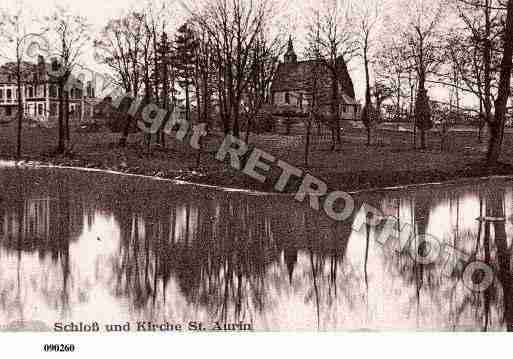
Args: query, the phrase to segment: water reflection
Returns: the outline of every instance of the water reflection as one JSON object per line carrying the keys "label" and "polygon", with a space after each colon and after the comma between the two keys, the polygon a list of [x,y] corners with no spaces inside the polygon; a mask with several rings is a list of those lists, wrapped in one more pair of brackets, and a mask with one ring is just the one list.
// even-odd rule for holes
{"label": "water reflection", "polygon": [[495,268],[497,279],[491,287],[480,293],[468,290],[460,279],[466,263],[461,262],[447,275],[444,263],[420,264],[407,249],[380,245],[376,240],[384,228],[365,225],[358,233],[351,230],[352,221],[335,223],[285,198],[254,197],[206,191],[138,179],[63,171],[1,169],[0,174],[0,303],[0,324],[31,320],[42,321],[51,326],[57,321],[97,321],[104,323],[145,320],[157,322],[186,323],[190,321],[251,323],[258,330],[303,329],[422,329],[445,330],[513,330],[513,290],[510,248],[512,235],[512,192],[509,183],[499,182],[468,186],[362,195],[356,203],[369,203],[396,217],[399,227],[411,223],[415,234],[430,234]]}

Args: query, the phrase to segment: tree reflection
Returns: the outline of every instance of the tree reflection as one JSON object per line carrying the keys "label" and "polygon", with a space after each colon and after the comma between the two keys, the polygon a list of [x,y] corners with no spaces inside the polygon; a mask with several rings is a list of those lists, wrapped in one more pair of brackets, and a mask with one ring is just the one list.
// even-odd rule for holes
{"label": "tree reflection", "polygon": [[[409,251],[404,249],[385,251],[387,264],[391,274],[399,276],[406,286],[416,288],[410,302],[416,302],[418,316],[421,298],[426,297],[426,303],[437,306],[433,310],[446,311],[453,329],[457,328],[466,313],[474,313],[476,322],[483,322],[483,330],[489,330],[491,324],[492,310],[502,315],[505,328],[511,331],[512,311],[512,274],[510,265],[511,259],[506,236],[504,202],[505,194],[504,189],[493,187],[486,187],[477,197],[479,212],[476,231],[461,231],[460,218],[462,214],[459,197],[462,193],[452,193],[449,202],[451,207],[455,202],[455,224],[448,237],[440,237],[444,246],[458,249],[450,256],[458,256],[459,251],[467,253],[469,259],[456,261],[457,266],[451,270],[450,275],[446,276],[442,270],[446,262],[438,262],[432,265],[424,265],[416,262]],[[461,278],[466,265],[475,260],[481,260],[497,269],[499,283],[502,288],[502,301],[499,300],[499,288],[495,284],[481,292],[473,292],[462,284]],[[418,194],[410,203],[412,221],[415,225],[415,235],[429,233],[429,220],[432,198]],[[403,213],[408,211],[408,207],[404,205]],[[399,203],[405,203],[405,199],[400,199]],[[472,213],[465,213],[467,217]],[[424,250],[420,245],[419,250]]]}
{"label": "tree reflection", "polygon": [[[413,223],[415,238],[411,248],[380,249],[375,241],[383,226],[371,227],[369,217],[361,233],[354,233],[351,226],[354,218],[342,223],[336,223],[314,211],[306,210],[304,205],[285,200],[245,196],[240,194],[179,190],[151,182],[122,180],[110,182],[103,177],[95,182],[98,187],[91,191],[89,181],[78,176],[41,178],[35,175],[27,186],[28,179],[1,179],[8,189],[0,201],[0,254],[5,262],[14,263],[15,275],[0,278],[0,308],[8,317],[23,318],[26,311],[27,292],[42,299],[62,317],[72,317],[77,291],[86,291],[93,285],[81,277],[81,254],[73,245],[84,232],[91,231],[99,216],[112,217],[112,235],[99,233],[98,241],[114,244],[108,255],[108,265],[100,266],[105,275],[95,285],[113,297],[113,304],[128,303],[129,317],[162,320],[199,316],[222,322],[253,322],[259,318],[279,318],[283,305],[298,305],[291,312],[303,310],[319,329],[339,326],[344,317],[378,316],[381,312],[371,312],[388,301],[398,311],[416,312],[417,326],[423,328],[422,318],[444,316],[442,325],[455,329],[471,325],[485,330],[498,329],[502,323],[508,330],[513,330],[513,290],[511,261],[505,222],[491,219],[503,218],[505,191],[494,187],[481,191],[471,190],[479,214],[465,209],[464,192],[451,190],[406,192],[390,195],[397,205],[397,224]],[[421,264],[416,258],[428,249],[416,242],[420,235],[427,234],[441,223],[451,227],[440,236],[443,243],[457,246],[468,253],[472,259],[482,260],[496,269],[498,281],[483,293],[474,293],[463,287],[460,278],[466,263],[461,263],[448,275],[444,274],[443,263]],[[488,217],[466,229],[464,218]],[[367,202],[379,208],[382,196],[373,194]]]}
{"label": "tree reflection", "polygon": [[[3,309],[8,312],[14,308],[18,308],[19,312],[17,316],[22,322],[26,319],[24,313],[28,296],[41,296],[64,316],[68,313],[70,308],[69,293],[71,285],[70,255],[69,250],[70,242],[78,240],[78,235],[82,230],[82,220],[84,216],[84,207],[71,199],[70,189],[67,182],[57,180],[50,182],[53,186],[46,183],[35,187],[24,187],[24,177],[19,173],[18,181],[4,183],[5,193],[9,194],[0,202],[0,243],[7,255],[6,259],[15,258],[16,264],[16,290],[12,303],[8,299],[12,294],[8,291],[3,291]],[[42,268],[34,268],[27,256],[36,252]],[[60,283],[50,281],[49,273],[54,273],[61,279]],[[35,277],[41,278],[36,282]],[[15,257],[9,256],[15,253]]]}
{"label": "tree reflection", "polygon": [[497,251],[497,271],[498,279],[502,287],[503,313],[503,320],[508,331],[513,331],[513,274],[511,270],[511,254],[507,242],[505,226],[504,191],[494,190],[496,191],[488,191],[487,205],[488,209],[487,211],[493,220],[494,230],[494,238]]}

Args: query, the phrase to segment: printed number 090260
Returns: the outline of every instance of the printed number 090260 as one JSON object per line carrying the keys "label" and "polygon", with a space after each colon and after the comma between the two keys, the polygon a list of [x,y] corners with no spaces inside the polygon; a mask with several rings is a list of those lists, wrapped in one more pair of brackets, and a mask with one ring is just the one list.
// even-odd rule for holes
{"label": "printed number 090260", "polygon": [[46,352],[74,352],[75,350],[75,345],[73,344],[47,344],[43,345],[43,351]]}

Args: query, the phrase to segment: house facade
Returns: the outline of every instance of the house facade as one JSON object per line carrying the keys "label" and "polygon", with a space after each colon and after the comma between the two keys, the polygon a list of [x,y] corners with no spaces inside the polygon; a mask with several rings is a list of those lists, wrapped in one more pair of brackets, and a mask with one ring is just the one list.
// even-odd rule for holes
{"label": "house facade", "polygon": [[[277,74],[271,86],[271,97],[275,112],[300,113],[308,112],[315,96],[318,109],[321,113],[332,113],[333,91],[332,80],[327,67],[317,60],[298,61],[291,38],[289,39],[288,48],[283,62],[278,65]],[[345,120],[360,120],[361,106],[355,99],[354,86],[344,61],[340,59],[337,64],[340,76],[339,83],[339,110],[339,118]]]}
{"label": "house facade", "polygon": [[[24,119],[45,122],[57,121],[59,114],[59,85],[48,75],[51,66],[55,66],[55,61],[50,64],[46,63],[44,57],[40,57],[37,64],[22,62],[22,81],[21,92],[24,115]],[[0,122],[9,122],[17,117],[18,109],[18,94],[16,74],[16,63],[11,62],[0,66]],[[72,77],[68,87],[69,91],[69,110],[70,119],[82,120],[93,116],[93,108],[96,103],[94,89],[91,83],[83,84],[79,79]]]}

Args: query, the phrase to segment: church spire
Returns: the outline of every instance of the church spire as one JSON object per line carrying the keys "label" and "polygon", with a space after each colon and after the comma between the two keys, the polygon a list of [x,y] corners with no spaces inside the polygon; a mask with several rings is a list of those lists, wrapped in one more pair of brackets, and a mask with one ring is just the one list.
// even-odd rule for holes
{"label": "church spire", "polygon": [[292,36],[289,36],[288,45],[287,51],[284,56],[284,62],[287,63],[297,63],[297,56],[294,50]]}

